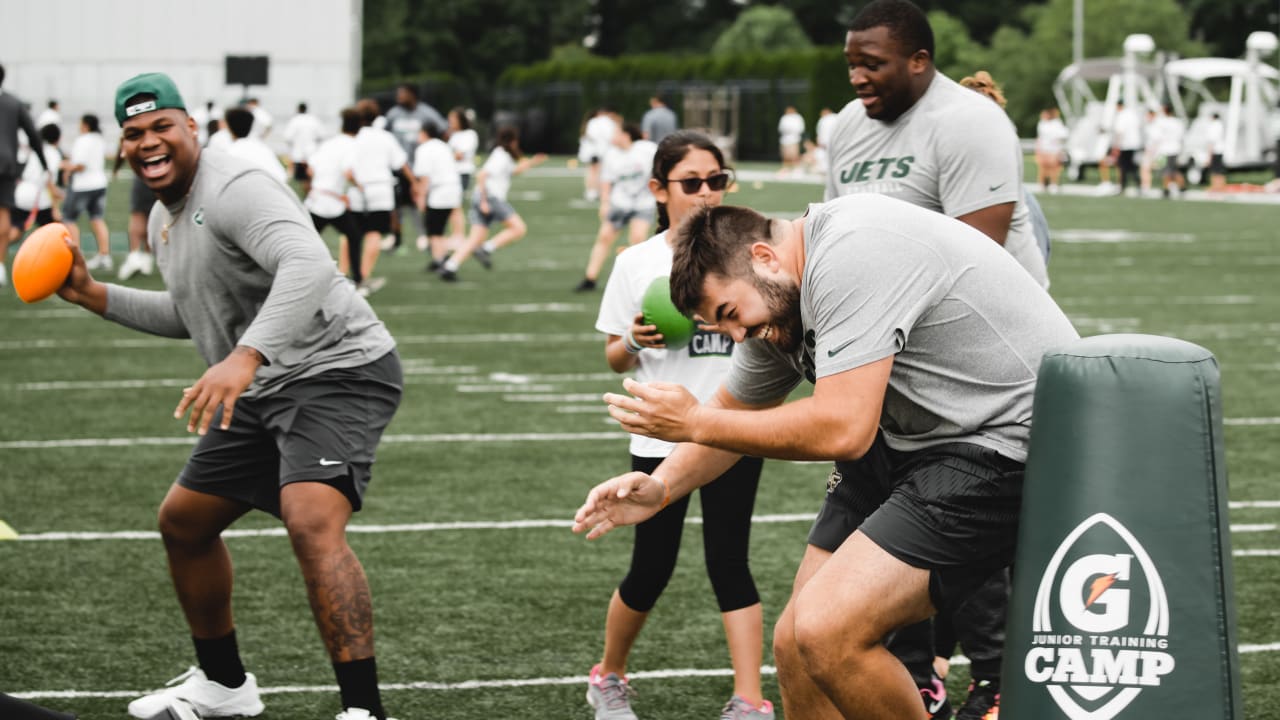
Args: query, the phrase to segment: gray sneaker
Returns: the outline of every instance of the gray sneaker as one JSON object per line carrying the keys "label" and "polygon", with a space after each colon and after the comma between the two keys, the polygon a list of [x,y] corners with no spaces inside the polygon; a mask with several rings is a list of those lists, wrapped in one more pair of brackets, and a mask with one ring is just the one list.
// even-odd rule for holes
{"label": "gray sneaker", "polygon": [[639,720],[630,706],[630,698],[636,693],[630,687],[626,679],[612,673],[603,676],[599,674],[600,666],[596,665],[590,672],[588,688],[586,696],[588,702],[595,710],[595,720]]}
{"label": "gray sneaker", "polygon": [[492,269],[493,265],[492,252],[486,249],[482,246],[479,246],[473,251],[472,256],[486,269]]}
{"label": "gray sneaker", "polygon": [[775,716],[772,703],[766,700],[758,707],[752,704],[740,696],[734,695],[723,709],[719,720],[774,720]]}

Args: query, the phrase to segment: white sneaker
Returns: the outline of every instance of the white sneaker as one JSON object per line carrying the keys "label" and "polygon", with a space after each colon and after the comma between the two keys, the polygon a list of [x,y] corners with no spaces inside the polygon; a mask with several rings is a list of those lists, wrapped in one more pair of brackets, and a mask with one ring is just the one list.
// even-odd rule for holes
{"label": "white sneaker", "polygon": [[[336,716],[334,720],[371,720],[374,716],[367,710],[360,708],[348,708]],[[395,718],[387,718],[387,720],[395,720]]]}
{"label": "white sneaker", "polygon": [[384,252],[389,252],[394,249],[395,245],[396,237],[394,234],[387,234],[380,239],[380,249]]}
{"label": "white sneaker", "polygon": [[260,699],[256,679],[252,673],[246,673],[246,681],[239,688],[229,688],[208,679],[200,668],[192,666],[183,674],[168,682],[165,689],[143,696],[128,704],[128,713],[135,718],[151,718],[167,710],[175,700],[186,700],[201,717],[220,716],[257,716],[263,712],[264,706]]}
{"label": "white sneaker", "polygon": [[142,253],[135,251],[131,251],[127,256],[120,268],[117,276],[119,280],[126,281],[142,270]]}
{"label": "white sneaker", "polygon": [[154,255],[149,252],[140,251],[139,254],[141,270],[139,271],[145,276],[149,276],[153,274],[155,261],[154,260]]}
{"label": "white sneaker", "polygon": [[6,267],[4,263],[0,263],[0,287],[5,287],[8,283],[7,272]]}
{"label": "white sneaker", "polygon": [[110,254],[98,253],[92,258],[86,261],[86,267],[90,270],[100,270],[111,271],[115,267]]}

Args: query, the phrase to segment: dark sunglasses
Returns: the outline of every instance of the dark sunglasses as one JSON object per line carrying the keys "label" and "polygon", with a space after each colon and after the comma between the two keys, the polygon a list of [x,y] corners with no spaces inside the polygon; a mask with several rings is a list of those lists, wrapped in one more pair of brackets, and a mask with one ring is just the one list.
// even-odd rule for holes
{"label": "dark sunglasses", "polygon": [[711,191],[719,192],[726,189],[734,177],[732,170],[714,174],[704,178],[694,177],[675,180],[667,180],[667,184],[678,183],[685,194],[692,195],[698,192],[704,182]]}

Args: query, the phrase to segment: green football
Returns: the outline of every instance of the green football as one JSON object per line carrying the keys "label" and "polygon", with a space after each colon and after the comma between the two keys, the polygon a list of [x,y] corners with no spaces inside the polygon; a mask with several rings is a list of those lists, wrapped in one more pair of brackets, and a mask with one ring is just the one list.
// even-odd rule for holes
{"label": "green football", "polygon": [[646,290],[642,303],[642,311],[645,323],[656,326],[664,338],[664,343],[668,349],[678,349],[687,345],[696,330],[696,325],[693,320],[683,315],[673,304],[670,297],[669,276],[661,276],[654,279]]}

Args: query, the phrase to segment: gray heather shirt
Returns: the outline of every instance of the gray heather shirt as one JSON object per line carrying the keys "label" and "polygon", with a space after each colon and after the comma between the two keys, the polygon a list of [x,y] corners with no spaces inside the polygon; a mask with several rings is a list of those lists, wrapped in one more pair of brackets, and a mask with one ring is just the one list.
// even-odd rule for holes
{"label": "gray heather shirt", "polygon": [[202,150],[191,191],[184,200],[167,207],[159,202],[153,207],[148,226],[149,238],[167,291],[149,291],[108,284],[107,319],[151,334],[179,338],[190,337],[207,364],[217,364],[239,344],[257,349],[267,361],[258,371],[245,396],[265,396],[290,382],[336,368],[356,367],[374,361],[395,347],[394,340],[368,304],[340,274],[304,208],[290,190],[253,165],[217,150]]}
{"label": "gray heather shirt", "polygon": [[810,206],[804,227],[805,262],[801,284],[801,314],[805,335],[801,351],[789,356],[767,341],[749,340],[738,346],[726,388],[741,401],[759,404],[785,397],[805,376],[811,381],[895,356],[879,424],[890,448],[911,451],[949,442],[968,442],[987,447],[1019,462],[1026,459],[1036,375],[1044,352],[1079,337],[1051,297],[1004,251],[971,226],[899,200],[872,194],[858,194]]}
{"label": "gray heather shirt", "polygon": [[830,141],[828,179],[824,200],[857,193],[882,193],[955,218],[1002,203],[1016,203],[1004,247],[1043,287],[1049,284],[1043,257],[1038,250],[1023,195],[1023,158],[1016,132],[1006,114],[996,103],[938,73],[922,97],[896,120],[885,122],[869,118],[860,100],[854,100],[840,112]]}

